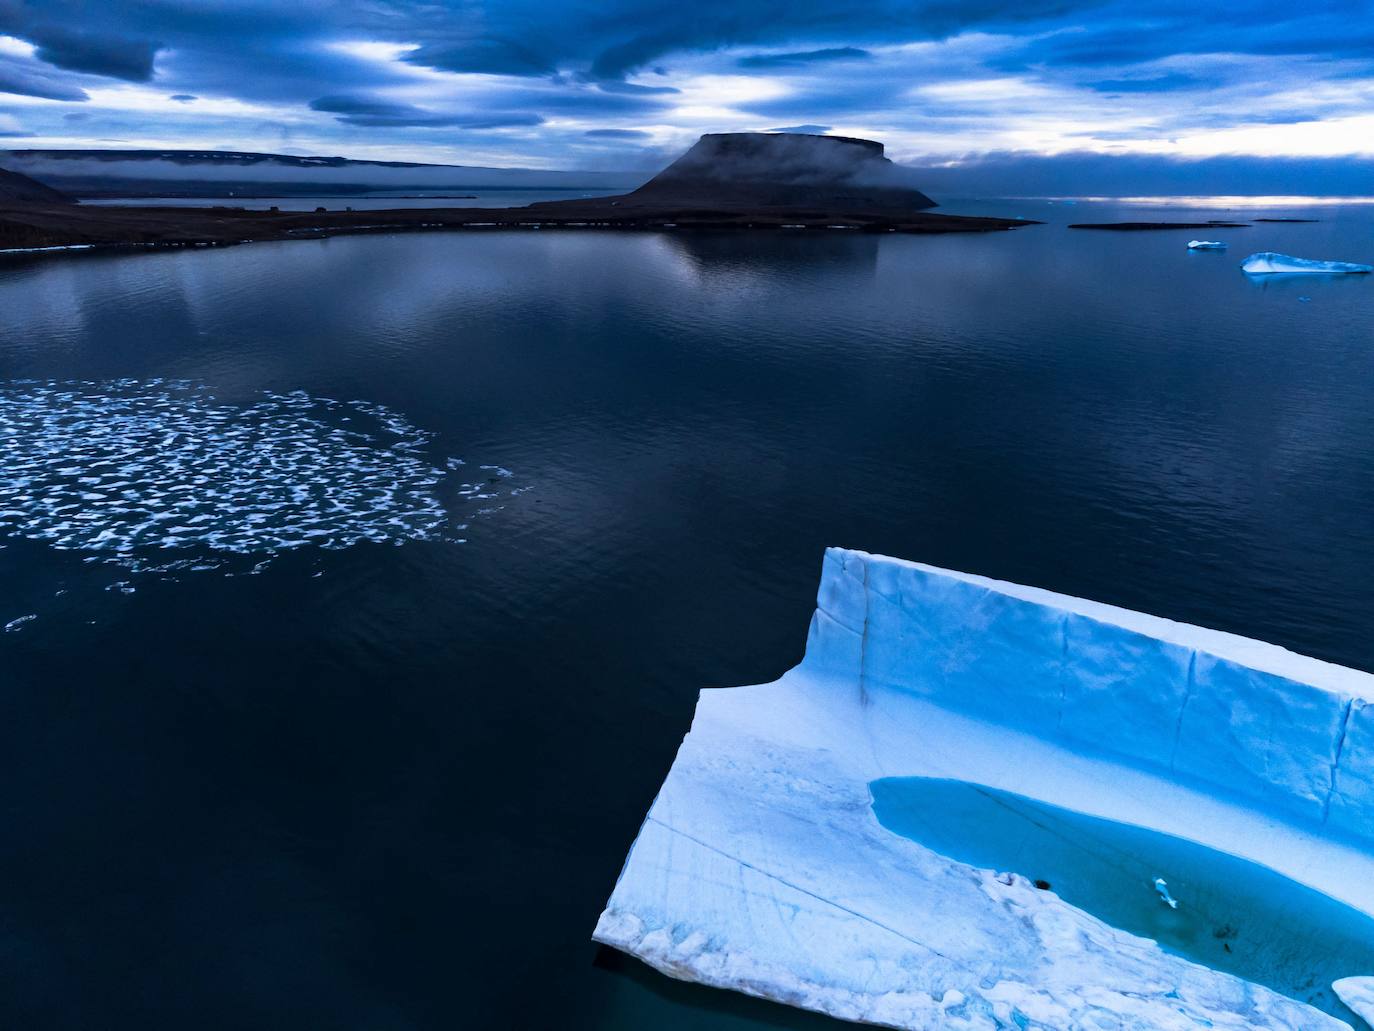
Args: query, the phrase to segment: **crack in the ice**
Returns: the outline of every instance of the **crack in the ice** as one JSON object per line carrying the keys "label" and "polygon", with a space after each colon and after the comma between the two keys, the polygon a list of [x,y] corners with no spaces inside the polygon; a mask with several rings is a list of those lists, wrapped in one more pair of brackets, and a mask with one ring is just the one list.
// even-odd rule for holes
{"label": "crack in the ice", "polygon": [[1323,804],[1321,821],[1324,826],[1329,816],[1331,804],[1336,792],[1336,784],[1339,767],[1347,736],[1349,723],[1354,707],[1355,700],[1353,697],[1347,700],[1343,708],[1341,720],[1335,743],[1332,761],[1330,765],[1330,776],[1328,788]]}
{"label": "crack in the ice", "polygon": [[848,632],[856,635],[862,633],[861,629],[849,625],[838,617],[835,613],[829,610],[823,603],[818,600],[817,605],[817,611],[824,615],[842,629]]}
{"label": "crack in the ice", "polygon": [[1195,649],[1190,651],[1184,697],[1179,707],[1176,723],[1173,744],[1171,751],[1169,767],[1171,774],[1176,772],[1175,767],[1181,736],[1182,725],[1186,710],[1194,694],[1197,653]]}
{"label": "crack in the ice", "polygon": [[939,957],[962,968],[958,963],[949,956],[868,915],[859,912],[798,885],[778,875],[762,869],[742,859],[649,815],[645,822],[652,822],[668,831],[694,843],[766,878],[777,882],[808,897],[837,909],[859,920],[889,932],[916,947]]}

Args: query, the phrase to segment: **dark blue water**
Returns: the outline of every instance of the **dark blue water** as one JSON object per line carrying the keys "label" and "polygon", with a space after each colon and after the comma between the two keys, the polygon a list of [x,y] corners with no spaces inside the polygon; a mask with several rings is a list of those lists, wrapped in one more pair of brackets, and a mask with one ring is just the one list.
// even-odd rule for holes
{"label": "dark blue water", "polygon": [[822,1021],[595,959],[587,937],[704,688],[770,680],[800,658],[824,545],[859,547],[1037,585],[1251,635],[1354,666],[1374,669],[1374,281],[1250,282],[1235,267],[1251,249],[1369,261],[1374,224],[1358,209],[1320,212],[1322,223],[1229,230],[1230,254],[1188,254],[1189,232],[1141,235],[1070,232],[1057,223],[998,235],[458,233],[262,244],[215,251],[0,259],[1,486],[6,536],[0,555],[0,623],[35,616],[0,635],[0,978],[0,1026],[68,1028],[805,1027]]}
{"label": "dark blue water", "polygon": [[[1330,984],[1374,968],[1374,919],[1265,867],[1168,834],[1087,815],[981,785],[942,779],[908,777],[879,779],[871,784],[874,814],[885,827],[956,861],[995,871],[1012,871],[1049,886],[1061,899],[1116,927],[1157,942],[1165,951],[1269,987],[1361,1027],[1364,1023],[1338,999]],[[1158,878],[1177,906],[1167,906],[1155,882]]]}

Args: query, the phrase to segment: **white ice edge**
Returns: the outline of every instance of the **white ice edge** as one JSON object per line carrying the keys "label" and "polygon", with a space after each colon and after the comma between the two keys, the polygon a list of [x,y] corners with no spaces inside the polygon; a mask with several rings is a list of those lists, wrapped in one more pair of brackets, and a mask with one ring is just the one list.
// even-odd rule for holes
{"label": "white ice edge", "polygon": [[1052,609],[1076,614],[1187,648],[1199,650],[1258,670],[1294,680],[1303,680],[1332,691],[1359,695],[1366,699],[1374,699],[1374,674],[1303,655],[1273,644],[1244,636],[1185,623],[1108,604],[973,574],[950,570],[918,562],[857,552],[850,553],[875,560],[885,565],[907,568],[973,585]]}
{"label": "white ice edge", "polygon": [[1340,261],[1310,259],[1272,252],[1258,252],[1247,257],[1241,264],[1242,270],[1250,274],[1367,274],[1374,273],[1374,265]]}
{"label": "white ice edge", "polygon": [[1337,994],[1347,1006],[1374,1028],[1374,977],[1347,977],[1334,982],[1333,987]]}
{"label": "white ice edge", "polygon": [[[626,862],[594,936],[674,975],[859,1020],[900,1027],[1001,1028],[1029,1018],[1051,1027],[1226,1028],[1339,1028],[1343,1023],[1261,987],[1178,959],[1020,882],[1009,886],[884,830],[873,816],[868,784],[887,775],[945,777],[973,782],[1186,838],[1258,862],[1374,916],[1374,860],[1367,837],[1374,798],[1373,677],[1245,638],[1032,588],[856,552],[830,550],[804,662],[772,685],[703,692],[692,727]],[[1185,742],[1205,738],[1228,755],[1202,761],[1156,754],[1159,736]],[[1042,690],[1066,670],[1085,683],[1054,697]],[[1086,711],[1098,741],[1076,737],[1071,709]],[[1186,669],[1188,696],[1168,678]],[[1018,674],[998,694],[997,673]],[[923,679],[913,691],[900,670]],[[1214,706],[1217,689],[1236,696]]]}
{"label": "white ice edge", "polygon": [[16,254],[93,249],[96,244],[74,244],[72,245],[60,245],[36,247],[4,248],[0,249],[0,254]]}

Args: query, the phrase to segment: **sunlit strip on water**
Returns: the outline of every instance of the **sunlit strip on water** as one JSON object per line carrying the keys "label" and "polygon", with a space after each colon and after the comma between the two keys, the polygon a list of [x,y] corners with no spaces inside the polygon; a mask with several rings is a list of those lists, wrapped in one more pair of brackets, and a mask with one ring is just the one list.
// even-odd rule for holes
{"label": "sunlit strip on water", "polygon": [[991,199],[1061,203],[1097,203],[1140,206],[1213,208],[1269,208],[1318,206],[1327,207],[1374,204],[1374,196],[1242,195],[1217,195],[1213,196],[1016,196]]}

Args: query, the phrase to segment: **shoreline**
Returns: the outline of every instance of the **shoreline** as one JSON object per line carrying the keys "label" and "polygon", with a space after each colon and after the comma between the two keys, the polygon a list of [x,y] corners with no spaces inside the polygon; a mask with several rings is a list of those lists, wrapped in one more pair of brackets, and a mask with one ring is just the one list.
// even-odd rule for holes
{"label": "shoreline", "polygon": [[815,229],[919,234],[1004,231],[1038,223],[1021,220],[913,212],[805,211],[779,209],[744,210],[622,205],[614,198],[583,201],[551,201],[519,208],[408,208],[318,212],[278,211],[221,207],[166,207],[51,205],[0,205],[0,253],[33,253],[72,249],[222,246],[270,240],[309,239],[383,231],[413,232],[470,229],[570,229],[631,230],[720,229],[742,231]]}

